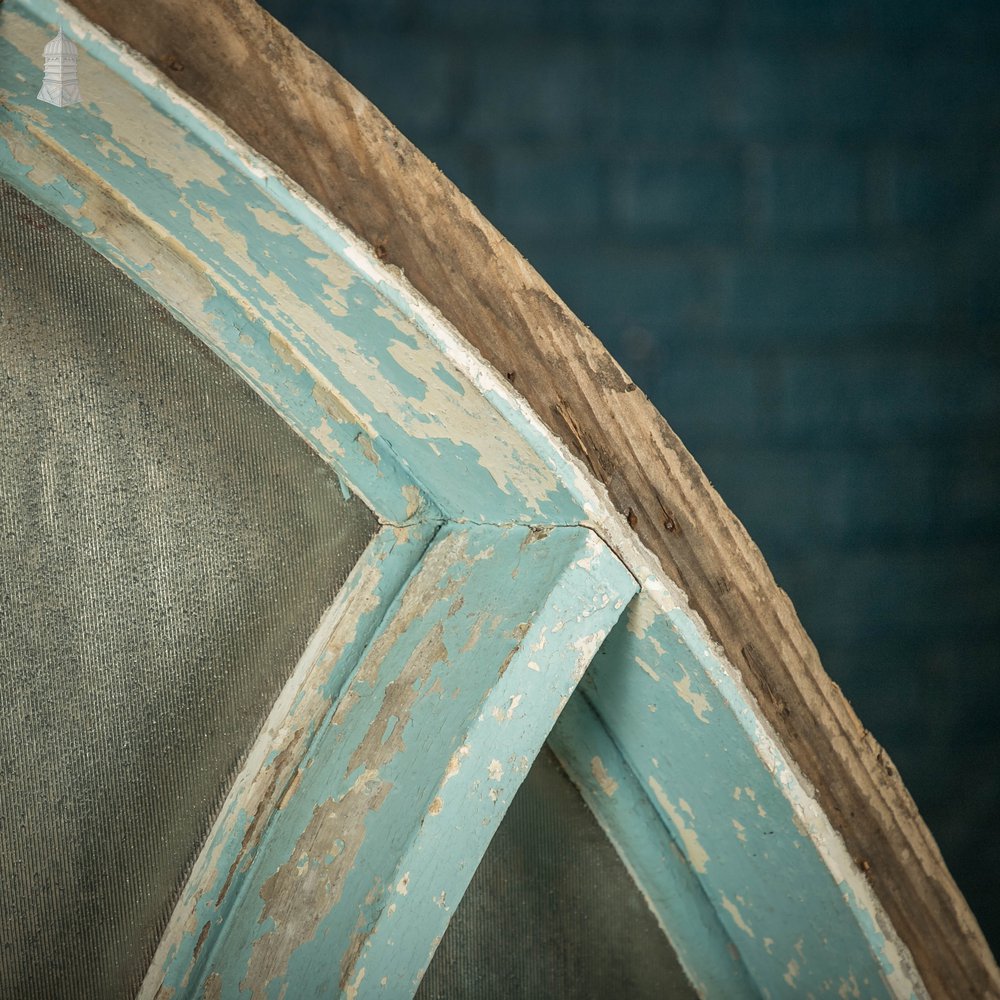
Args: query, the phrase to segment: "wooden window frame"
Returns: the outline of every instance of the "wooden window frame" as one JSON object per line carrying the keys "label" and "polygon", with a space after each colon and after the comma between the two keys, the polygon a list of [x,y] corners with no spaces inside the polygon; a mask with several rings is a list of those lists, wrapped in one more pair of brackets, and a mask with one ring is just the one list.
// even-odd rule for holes
{"label": "wooden window frame", "polygon": [[[911,957],[861,869],[735,669],[681,589],[612,503],[603,484],[456,328],[393,267],[309,194],[135,52],[60,0],[8,0],[0,10],[0,175],[117,265],[238,372],[374,511],[382,525],[280,696],[195,865],[142,989],[145,997],[306,994],[320,988],[349,997],[398,995],[415,987],[510,798],[547,737],[650,902],[698,992],[711,996],[857,991],[868,997],[925,995]],[[79,45],[83,105],[59,110],[36,102],[42,46],[58,25]],[[446,733],[438,728],[444,690],[461,709]]]}

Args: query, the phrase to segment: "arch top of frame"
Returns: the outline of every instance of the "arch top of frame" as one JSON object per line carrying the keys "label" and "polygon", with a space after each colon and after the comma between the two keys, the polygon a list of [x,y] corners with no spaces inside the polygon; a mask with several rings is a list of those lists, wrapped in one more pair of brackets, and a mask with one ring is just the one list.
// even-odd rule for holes
{"label": "arch top of frame", "polygon": [[[15,0],[0,11],[0,104],[9,112],[0,123],[0,173],[115,262],[246,377],[318,450],[386,522],[439,518],[488,523],[572,524],[586,522],[592,503],[578,467],[495,372],[404,279],[271,164],[251,151],[219,121],[179,93],[158,72],[68,7],[50,0]],[[36,100],[43,50],[59,24],[79,45],[79,75],[84,102],[56,108]]]}
{"label": "arch top of frame", "polygon": [[[813,791],[825,778],[797,765],[812,760],[812,748],[850,777],[847,801],[874,801],[889,816],[904,815],[906,843],[920,844],[923,827],[909,815],[905,789],[881,786],[864,800],[875,755],[866,747],[832,747],[830,715],[842,707],[753,545],[662,422],[610,359],[576,338],[574,322],[545,303],[538,310],[550,356],[570,371],[575,392],[612,381],[621,401],[608,442],[630,421],[650,423],[647,446],[622,445],[616,453],[593,427],[609,404],[603,396],[580,427],[570,406],[524,399],[505,381],[481,330],[459,332],[407,279],[292,180],[146,62],[60,0],[8,0],[0,9],[0,112],[0,174],[88,239],[228,360],[337,470],[386,522],[447,521],[592,526],[643,586],[629,619],[628,633],[657,652],[665,635],[683,634],[705,678],[734,717],[733,739],[774,781],[821,858],[802,863],[802,884],[842,871],[843,909],[821,918],[843,922],[883,964],[893,995],[921,994],[921,982],[891,920],[848,852],[852,835]],[[43,47],[59,23],[80,47],[81,105],[58,109],[37,102]],[[516,343],[524,316],[506,313],[458,267],[450,295],[493,308],[491,329]],[[474,234],[525,285],[524,302],[541,281],[482,225]],[[941,969],[952,945],[924,944],[908,936],[923,975]],[[333,204],[347,204],[367,178],[339,171]],[[893,873],[916,910],[930,912],[901,861]],[[798,708],[796,733],[768,700],[772,688]],[[996,973],[973,940],[968,964],[983,981]],[[857,826],[876,838],[886,823],[872,806]],[[399,199],[400,226],[415,226],[407,198]],[[963,902],[949,897],[948,921],[964,920]],[[115,3],[89,0],[80,8],[106,9]],[[629,470],[651,454],[641,478]],[[642,532],[654,520],[668,535]]]}

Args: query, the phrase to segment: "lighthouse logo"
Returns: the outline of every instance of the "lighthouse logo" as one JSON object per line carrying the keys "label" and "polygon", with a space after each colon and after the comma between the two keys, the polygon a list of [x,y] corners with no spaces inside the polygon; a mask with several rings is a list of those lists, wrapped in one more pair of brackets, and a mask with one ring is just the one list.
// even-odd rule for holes
{"label": "lighthouse logo", "polygon": [[44,46],[44,80],[37,97],[41,101],[62,107],[82,102],[77,75],[77,46],[65,36],[61,28],[56,36]]}

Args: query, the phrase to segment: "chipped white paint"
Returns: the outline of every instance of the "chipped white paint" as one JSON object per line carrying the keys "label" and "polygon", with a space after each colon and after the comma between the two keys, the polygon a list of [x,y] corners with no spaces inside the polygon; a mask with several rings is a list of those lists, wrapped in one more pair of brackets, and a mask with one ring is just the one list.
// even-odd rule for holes
{"label": "chipped white paint", "polygon": [[469,757],[469,748],[468,744],[464,743],[451,755],[451,760],[448,761],[448,767],[444,774],[444,778],[446,785],[450,778],[454,778],[462,764],[462,757]]}
{"label": "chipped white paint", "polygon": [[[570,643],[571,648],[578,654],[578,662],[585,664],[580,671],[581,675],[593,658],[600,646],[603,640],[598,641],[595,635],[591,634],[582,637]],[[609,605],[604,602],[598,610],[605,608]],[[560,629],[552,629],[553,633]]]}
{"label": "chipped white paint", "polygon": [[501,707],[496,707],[492,710],[492,714],[496,721],[503,723],[512,720],[517,709],[521,702],[523,695],[520,693],[511,697],[506,705]]}
{"label": "chipped white paint", "polygon": [[604,794],[610,798],[614,795],[618,788],[618,782],[609,775],[602,760],[598,756],[594,756],[591,761],[591,770],[594,777]]}
{"label": "chipped white paint", "polygon": [[636,656],[635,660],[638,665],[653,681],[658,682],[660,681],[660,676],[653,668],[640,657]]}
{"label": "chipped white paint", "polygon": [[627,628],[636,638],[641,640],[645,639],[648,630],[657,617],[658,609],[653,602],[640,599],[633,602],[629,611],[627,622]]}
{"label": "chipped white paint", "polygon": [[677,835],[683,845],[689,861],[693,869],[700,874],[704,874],[709,860],[709,856],[700,843],[696,831],[688,825],[677,806],[670,800],[662,786],[654,776],[649,776],[648,783],[657,800],[668,816],[675,829]]}
{"label": "chipped white paint", "polygon": [[713,710],[707,698],[703,693],[693,691],[691,677],[681,664],[677,661],[677,667],[683,672],[683,677],[679,680],[673,682],[673,686],[680,698],[689,705],[699,721],[707,724],[709,720],[706,715]]}
{"label": "chipped white paint", "polygon": [[799,963],[795,959],[790,959],[787,965],[785,973],[783,977],[788,986],[794,989],[796,986],[796,982],[800,969]]}
{"label": "chipped white paint", "polygon": [[407,484],[402,487],[402,493],[406,503],[406,515],[407,519],[411,519],[416,515],[420,508],[421,502],[421,491],[414,485]]}
{"label": "chipped white paint", "polygon": [[358,993],[362,982],[366,974],[366,969],[363,967],[358,970],[357,975],[352,983],[345,985],[344,994],[345,1000],[357,1000]]}
{"label": "chipped white paint", "polygon": [[726,897],[725,894],[720,894],[722,906],[731,917],[736,926],[747,935],[751,938],[755,937],[754,932],[744,919],[736,904]]}

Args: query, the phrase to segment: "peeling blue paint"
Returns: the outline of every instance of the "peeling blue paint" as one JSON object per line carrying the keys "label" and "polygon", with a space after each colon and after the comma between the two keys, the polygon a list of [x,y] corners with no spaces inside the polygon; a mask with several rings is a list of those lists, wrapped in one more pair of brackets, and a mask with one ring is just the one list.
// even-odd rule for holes
{"label": "peeling blue paint", "polygon": [[[657,614],[644,595],[635,599],[596,657],[577,694],[598,717],[633,772],[661,823],[660,843],[673,840],[702,887],[758,988],[772,995],[837,995],[842,988],[851,993],[855,983],[865,997],[889,997],[895,994],[886,977],[897,971],[886,957],[885,940],[861,906],[844,907],[845,896],[790,803],[780,778],[758,756],[742,721],[719,684],[725,677],[722,667],[680,613]],[[559,725],[563,740],[571,740],[577,712]],[[597,814],[615,809],[614,799],[594,802]]]}
{"label": "peeling blue paint", "polygon": [[[233,365],[346,477],[383,518],[401,522],[400,486],[419,484],[431,510],[492,523],[571,523],[582,519],[582,503],[536,451],[542,438],[526,423],[518,430],[440,356],[436,332],[421,320],[391,284],[358,268],[359,249],[291,192],[269,166],[261,179],[206,124],[91,37],[81,37],[80,74],[89,76],[87,105],[42,111],[33,94],[39,54],[19,51],[12,38],[40,39],[43,19],[57,20],[58,7],[47,0],[16,0],[9,8],[0,42],[0,99],[13,113],[0,129],[0,173],[122,267]],[[154,232],[170,233],[191,266],[200,267],[204,287],[171,297],[164,273],[173,242],[155,267],[134,257],[107,218],[116,199],[126,199]],[[53,181],[74,163],[87,166],[100,189],[66,199],[65,185]],[[331,387],[347,412],[344,420],[333,419],[311,392],[316,376]],[[187,148],[168,160],[156,131],[166,130]],[[113,87],[102,61],[133,86],[126,99],[122,80]],[[55,165],[47,173],[25,168],[28,157]],[[368,447],[354,443],[360,419]],[[271,331],[277,331],[283,343],[276,350]],[[380,456],[379,468],[372,470],[371,452]]]}
{"label": "peeling blue paint", "polygon": [[[242,786],[237,782],[213,827],[178,909],[185,914],[193,933],[174,936],[155,965],[166,989],[177,991],[177,995],[199,996],[190,985],[210,971],[213,938],[239,901],[239,884],[230,892],[224,891],[238,867],[252,863],[256,849],[246,841],[254,819],[242,806]],[[321,651],[314,668],[321,676],[322,701],[328,706],[336,701],[355,664],[385,621],[386,612],[416,568],[438,530],[437,524],[380,530],[366,550],[341,593],[346,596],[363,589],[367,602],[348,640]],[[323,719],[320,715],[311,726],[306,742],[313,741]],[[272,768],[279,751],[273,750],[264,757],[264,769]],[[206,924],[212,931],[205,940],[200,936]]]}
{"label": "peeling blue paint", "polygon": [[653,806],[648,795],[582,692],[575,692],[550,735],[549,743],[624,861],[672,943],[682,966],[701,997],[751,997],[758,993],[714,907]]}
{"label": "peeling blue paint", "polygon": [[[445,525],[384,615],[381,631],[344,653],[336,673],[348,677],[297,766],[298,788],[271,821],[255,853],[241,859],[238,881],[221,907],[211,893],[168,963],[164,982],[184,996],[199,996],[206,974],[218,976],[219,997],[272,997],[287,986],[298,995],[338,992],[329,979],[331,953],[342,954],[340,991],[357,996],[408,996],[513,795],[591,656],[637,586],[611,552],[586,528],[558,528],[539,538],[528,529]],[[238,825],[228,836],[242,847],[244,832]],[[344,846],[335,854],[330,847],[335,831]],[[192,969],[198,938],[203,946]]]}

